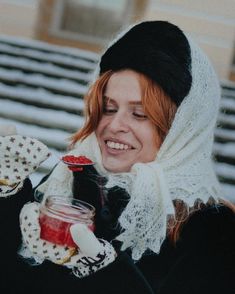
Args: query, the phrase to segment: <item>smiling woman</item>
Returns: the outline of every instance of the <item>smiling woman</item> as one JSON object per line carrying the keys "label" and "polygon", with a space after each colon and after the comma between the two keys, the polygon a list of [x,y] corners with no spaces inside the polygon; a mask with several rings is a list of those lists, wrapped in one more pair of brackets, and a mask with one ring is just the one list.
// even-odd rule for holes
{"label": "smiling woman", "polygon": [[[164,21],[151,21],[134,25],[115,40],[102,56],[99,66],[99,75],[86,96],[86,124],[71,139],[71,149],[66,158],[76,159],[73,163],[64,161],[59,163],[45,179],[35,189],[35,195],[40,195],[43,205],[51,195],[59,195],[69,201],[72,196],[94,207],[97,213],[86,212],[95,234],[83,222],[88,219],[79,211],[80,221],[63,226],[61,235],[71,236],[73,240],[72,247],[43,240],[39,220],[41,205],[35,202],[29,180],[22,180],[38,166],[37,155],[46,147],[35,148],[39,144],[30,139],[20,137],[20,145],[15,137],[2,137],[0,142],[1,164],[5,169],[0,174],[6,181],[1,181],[1,209],[0,213],[1,235],[2,267],[8,269],[1,274],[0,288],[10,292],[16,284],[18,292],[31,293],[34,286],[38,285],[44,293],[67,293],[79,291],[83,293],[142,294],[234,293],[235,257],[235,218],[233,206],[224,201],[213,167],[212,152],[214,133],[220,101],[220,87],[212,66],[200,48],[176,26]],[[25,259],[18,259],[15,248],[21,243],[20,228],[23,238],[20,254]],[[59,210],[65,217],[69,210],[59,206]],[[39,265],[32,267],[24,262],[30,257],[30,264]],[[80,166],[74,163],[80,159]],[[64,234],[65,227],[70,231]],[[17,174],[23,169],[22,175]],[[30,198],[33,203],[27,203]]]}

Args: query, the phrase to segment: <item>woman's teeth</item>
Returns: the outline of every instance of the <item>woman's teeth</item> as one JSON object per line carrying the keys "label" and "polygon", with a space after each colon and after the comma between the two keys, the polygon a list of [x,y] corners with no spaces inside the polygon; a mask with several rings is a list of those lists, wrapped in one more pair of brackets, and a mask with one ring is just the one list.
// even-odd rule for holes
{"label": "woman's teeth", "polygon": [[111,141],[107,141],[107,143],[106,143],[109,148],[122,150],[126,150],[130,148],[128,145],[117,143]]}

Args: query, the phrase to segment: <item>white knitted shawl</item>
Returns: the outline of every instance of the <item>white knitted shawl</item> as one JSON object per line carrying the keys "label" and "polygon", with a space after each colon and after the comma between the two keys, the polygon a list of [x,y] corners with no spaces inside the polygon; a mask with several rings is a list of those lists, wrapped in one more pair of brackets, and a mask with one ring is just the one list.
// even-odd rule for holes
{"label": "white knitted shawl", "polygon": [[[191,208],[197,199],[207,202],[210,197],[221,198],[220,187],[213,168],[211,156],[216,121],[220,99],[220,87],[214,71],[207,58],[198,46],[188,37],[191,49],[192,67],[192,83],[191,90],[178,109],[171,127],[154,161],[146,164],[140,163],[135,163],[129,173],[111,174],[104,170],[99,147],[94,133],[83,141],[78,143],[70,154],[85,155],[93,160],[99,173],[109,178],[108,187],[118,185],[125,188],[130,195],[130,200],[119,219],[123,231],[116,239],[122,241],[122,250],[132,248],[132,258],[137,261],[148,248],[155,253],[159,252],[162,243],[166,236],[167,222],[169,215],[174,215],[173,199],[181,199]],[[46,196],[52,194],[58,194],[66,196],[72,195],[72,174],[63,163],[59,163],[46,182],[37,188]]]}

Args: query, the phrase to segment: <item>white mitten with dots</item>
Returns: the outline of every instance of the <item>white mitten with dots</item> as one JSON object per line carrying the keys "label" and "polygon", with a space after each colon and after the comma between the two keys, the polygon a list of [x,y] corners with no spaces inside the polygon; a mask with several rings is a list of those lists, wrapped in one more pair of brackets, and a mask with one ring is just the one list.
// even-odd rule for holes
{"label": "white mitten with dots", "polygon": [[74,242],[79,246],[76,248],[58,245],[51,243],[40,238],[40,233],[39,214],[40,204],[35,202],[25,204],[20,215],[20,225],[23,238],[23,243],[24,245],[20,252],[23,257],[28,257],[33,258],[36,262],[41,263],[46,259],[52,261],[53,263],[60,264],[72,269],[73,273],[80,278],[87,276],[106,266],[110,263],[114,261],[116,257],[116,253],[112,245],[108,241],[96,238],[92,231],[84,224],[74,224],[69,228]]}
{"label": "white mitten with dots", "polygon": [[48,149],[46,145],[35,139],[19,135],[12,135],[8,136],[0,136],[0,197],[9,196],[16,193],[23,185],[24,179],[34,172],[39,166],[42,162],[48,158],[50,154]]}

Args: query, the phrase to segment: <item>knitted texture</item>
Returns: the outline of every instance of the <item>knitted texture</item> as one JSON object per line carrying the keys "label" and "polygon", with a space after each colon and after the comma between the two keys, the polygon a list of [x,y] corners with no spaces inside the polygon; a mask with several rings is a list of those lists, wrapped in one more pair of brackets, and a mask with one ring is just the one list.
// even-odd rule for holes
{"label": "knitted texture", "polygon": [[[220,89],[218,81],[210,62],[198,46],[188,37],[191,50],[192,85],[190,91],[181,104],[178,109],[171,127],[154,161],[146,164],[138,163],[134,165],[129,173],[111,174],[105,171],[102,165],[100,150],[95,135],[91,135],[82,142],[79,142],[71,154],[78,155],[85,155],[93,160],[99,173],[108,177],[107,187],[118,186],[125,188],[130,195],[130,200],[119,219],[123,231],[116,239],[122,241],[122,250],[132,248],[132,258],[136,260],[140,259],[144,252],[149,249],[157,254],[166,235],[168,217],[175,214],[172,200],[177,199],[183,200],[188,207],[192,207],[197,199],[207,202],[210,197],[217,199],[222,197],[219,184],[213,169],[211,155],[216,121],[220,99]],[[72,174],[61,162],[45,183],[37,188],[46,195],[62,193],[65,187],[69,187],[65,196],[72,192]]]}
{"label": "knitted texture", "polygon": [[38,168],[40,164],[48,158],[50,154],[48,148],[42,143],[36,139],[19,135],[12,135],[10,136],[0,136],[0,197],[6,197],[15,194],[23,187],[23,183],[24,179],[34,172]]}
{"label": "knitted texture", "polygon": [[26,258],[32,258],[36,261],[34,262],[40,264],[46,259],[48,259],[57,264],[62,264],[69,260],[76,250],[75,248],[70,248],[66,246],[57,245],[50,242],[44,240],[40,238],[40,234],[41,230],[39,222],[40,204],[36,202],[32,202],[34,203],[29,203],[25,204],[21,211],[20,216],[20,225],[23,241],[22,247],[19,252],[20,255]]}
{"label": "knitted texture", "polygon": [[[25,204],[20,213],[20,226],[23,239],[23,243],[18,253],[23,257],[30,260],[28,261],[33,265],[40,264],[47,259],[54,263],[62,265],[72,269],[75,276],[82,278],[91,274],[99,270],[115,260],[116,256],[116,253],[113,247],[108,241],[100,239],[98,240],[93,234],[99,245],[97,249],[98,251],[94,256],[90,256],[83,251],[89,251],[86,247],[90,245],[88,243],[85,248],[78,248],[59,245],[49,242],[40,238],[40,233],[41,229],[39,223],[40,205],[39,203],[34,202]],[[82,237],[81,236],[77,236],[76,240]],[[89,235],[89,229],[88,232],[84,232]]]}

